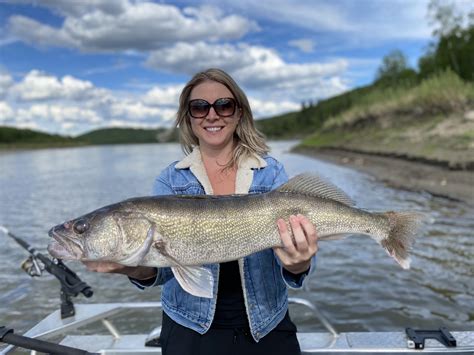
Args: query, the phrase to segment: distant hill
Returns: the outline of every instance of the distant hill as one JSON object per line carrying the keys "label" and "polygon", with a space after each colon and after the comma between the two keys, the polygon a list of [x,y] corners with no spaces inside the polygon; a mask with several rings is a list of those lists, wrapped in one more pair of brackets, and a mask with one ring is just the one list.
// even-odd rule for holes
{"label": "distant hill", "polygon": [[85,142],[89,144],[122,144],[145,143],[169,142],[175,139],[173,132],[166,128],[150,129],[120,128],[105,128],[92,131],[79,136],[74,139]]}
{"label": "distant hill", "polygon": [[55,135],[28,129],[21,129],[10,127],[0,126],[0,148],[37,148],[85,145],[118,144],[158,143],[159,142],[170,142],[178,140],[178,135],[176,129],[169,129],[165,128],[151,129],[117,128],[108,128],[95,130],[73,138],[67,136]]}
{"label": "distant hill", "polygon": [[75,145],[82,143],[71,137],[60,136],[32,130],[28,129],[21,129],[10,127],[0,126],[0,146],[13,146],[11,147],[20,146],[52,146]]}

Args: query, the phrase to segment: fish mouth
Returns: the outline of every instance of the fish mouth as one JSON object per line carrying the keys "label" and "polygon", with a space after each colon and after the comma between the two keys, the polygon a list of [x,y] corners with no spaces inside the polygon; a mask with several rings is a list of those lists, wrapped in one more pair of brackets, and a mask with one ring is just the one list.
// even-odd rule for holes
{"label": "fish mouth", "polygon": [[83,258],[84,253],[82,245],[80,243],[69,236],[61,233],[57,229],[65,229],[60,224],[59,226],[53,227],[48,233],[49,236],[53,238],[48,245],[47,249],[50,254],[54,257],[58,259],[69,260],[79,260]]}

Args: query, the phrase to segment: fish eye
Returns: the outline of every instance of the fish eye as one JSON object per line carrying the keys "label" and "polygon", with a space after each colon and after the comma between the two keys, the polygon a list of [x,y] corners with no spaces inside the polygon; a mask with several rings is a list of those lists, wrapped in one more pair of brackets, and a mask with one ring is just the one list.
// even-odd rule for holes
{"label": "fish eye", "polygon": [[74,223],[73,228],[74,232],[78,234],[82,234],[89,229],[89,224],[84,220],[79,220]]}

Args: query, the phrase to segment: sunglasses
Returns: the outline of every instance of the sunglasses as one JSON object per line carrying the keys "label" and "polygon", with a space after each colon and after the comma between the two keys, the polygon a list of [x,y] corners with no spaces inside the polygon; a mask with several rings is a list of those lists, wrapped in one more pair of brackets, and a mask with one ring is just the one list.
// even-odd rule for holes
{"label": "sunglasses", "polygon": [[229,117],[234,115],[237,104],[234,98],[220,98],[216,100],[211,104],[205,100],[201,99],[195,99],[190,101],[188,105],[188,112],[191,117],[196,118],[202,118],[206,117],[209,113],[211,107],[213,107],[217,115],[221,117]]}

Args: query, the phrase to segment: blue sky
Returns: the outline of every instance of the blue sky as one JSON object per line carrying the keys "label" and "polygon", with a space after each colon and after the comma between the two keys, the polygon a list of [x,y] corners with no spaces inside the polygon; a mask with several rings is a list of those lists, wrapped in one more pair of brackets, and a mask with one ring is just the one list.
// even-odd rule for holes
{"label": "blue sky", "polygon": [[[291,1],[287,0],[261,1],[250,0],[194,1],[72,0],[0,0],[0,125],[31,128],[54,133],[76,135],[99,127],[120,126],[146,127],[172,126],[180,90],[193,73],[208,67],[219,67],[229,72],[246,91],[256,119],[299,109],[302,101],[326,98],[372,82],[384,55],[395,49],[403,50],[413,68],[432,40],[432,31],[427,18],[428,0],[357,0]],[[460,9],[473,7],[469,0],[457,0],[455,5]]]}

